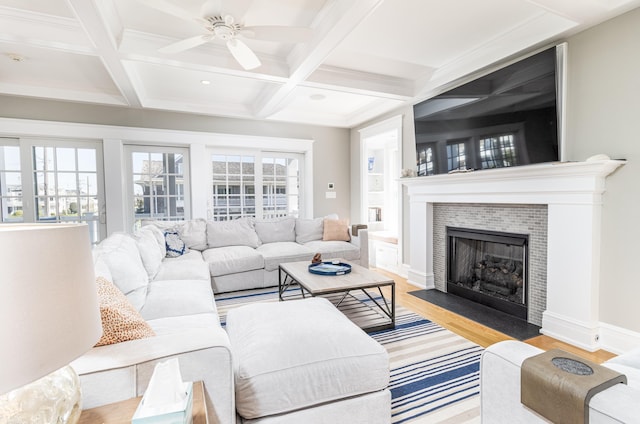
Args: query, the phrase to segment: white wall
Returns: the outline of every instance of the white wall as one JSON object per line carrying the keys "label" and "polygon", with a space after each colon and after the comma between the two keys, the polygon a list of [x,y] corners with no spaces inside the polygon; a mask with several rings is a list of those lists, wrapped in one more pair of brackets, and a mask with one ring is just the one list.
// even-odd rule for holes
{"label": "white wall", "polygon": [[640,8],[576,35],[568,40],[567,160],[583,160],[594,154],[604,153],[615,159],[626,159],[628,163],[607,179],[602,216],[602,226],[600,308],[600,320],[605,323],[625,328],[636,332],[640,331],[640,309],[637,304],[640,297],[640,273],[637,268],[640,257],[640,227],[637,223],[640,211]]}
{"label": "white wall", "polygon": [[[613,159],[627,159],[628,163],[607,179],[602,218],[600,321],[606,324],[635,332],[628,337],[636,337],[640,329],[640,275],[637,264],[640,257],[640,187],[640,8],[564,40],[568,42],[567,110],[565,152],[567,161],[579,161],[599,153],[605,153]],[[352,178],[352,216],[358,216],[359,168],[359,130],[394,115],[403,114],[403,168],[415,168],[415,141],[412,106],[407,106],[375,119],[351,131]],[[404,215],[404,264],[409,263],[411,253],[407,245],[409,229],[407,225],[408,217]]]}
{"label": "white wall", "polygon": [[[331,213],[346,217],[350,216],[350,186],[349,165],[350,161],[349,138],[349,130],[336,128],[265,121],[259,121],[169,112],[94,105],[6,96],[0,96],[0,117],[65,122],[137,127],[243,135],[287,138],[308,139],[314,140],[313,151],[314,184],[313,194],[314,216],[321,216]],[[325,199],[325,193],[329,182],[335,184],[336,199]],[[121,163],[105,163],[106,169],[115,166],[120,167]],[[192,201],[197,202],[198,193],[192,193]],[[0,135],[6,135],[0,126]],[[181,140],[175,140],[178,145]]]}

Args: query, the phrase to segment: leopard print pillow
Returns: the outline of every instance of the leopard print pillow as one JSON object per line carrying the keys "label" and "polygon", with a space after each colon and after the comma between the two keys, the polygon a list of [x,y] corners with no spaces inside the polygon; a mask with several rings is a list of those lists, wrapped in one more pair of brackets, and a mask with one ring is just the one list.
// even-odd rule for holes
{"label": "leopard print pillow", "polygon": [[118,343],[125,341],[155,336],[155,333],[149,325],[121,291],[111,282],[99,276],[96,280],[103,332],[102,336],[95,346],[100,346]]}

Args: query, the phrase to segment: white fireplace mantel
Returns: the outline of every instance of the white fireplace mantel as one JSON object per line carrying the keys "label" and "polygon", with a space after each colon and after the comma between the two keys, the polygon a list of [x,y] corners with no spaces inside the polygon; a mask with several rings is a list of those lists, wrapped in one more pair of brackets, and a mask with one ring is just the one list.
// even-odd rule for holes
{"label": "white fireplace mantel", "polygon": [[605,178],[626,162],[615,160],[551,163],[482,171],[401,179],[401,183],[407,187],[410,203],[410,260],[409,281],[425,288],[434,288],[433,261],[433,203],[527,204],[544,204],[548,206],[547,249],[547,289],[546,310],[543,314],[542,333],[592,351],[599,349],[600,322],[599,317],[599,278],[602,194],[605,189]]}

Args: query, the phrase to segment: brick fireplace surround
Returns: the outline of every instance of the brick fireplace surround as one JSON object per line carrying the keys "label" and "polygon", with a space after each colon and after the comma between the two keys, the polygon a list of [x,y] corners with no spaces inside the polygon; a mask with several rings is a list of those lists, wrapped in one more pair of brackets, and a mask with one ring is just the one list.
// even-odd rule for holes
{"label": "brick fireplace surround", "polygon": [[[443,289],[439,276],[442,250],[436,225],[434,235],[434,204],[438,210],[442,204],[461,204],[470,207],[479,206],[479,213],[489,205],[519,206],[530,205],[546,205],[547,214],[546,219],[546,288],[539,289],[547,297],[539,302],[542,306],[541,333],[591,351],[599,349],[600,322],[599,317],[601,207],[606,177],[625,162],[605,159],[606,161],[550,163],[475,172],[402,179],[401,183],[407,187],[410,204],[410,266],[408,277],[410,282],[421,287]],[[530,320],[539,325],[539,314],[530,314]],[[505,217],[506,222],[513,217]]]}

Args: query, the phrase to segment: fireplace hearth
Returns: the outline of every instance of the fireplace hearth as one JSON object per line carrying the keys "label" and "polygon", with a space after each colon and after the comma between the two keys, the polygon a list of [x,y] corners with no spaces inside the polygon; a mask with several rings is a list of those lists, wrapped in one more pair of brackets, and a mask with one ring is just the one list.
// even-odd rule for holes
{"label": "fireplace hearth", "polygon": [[[469,228],[483,228],[529,235],[528,258],[525,268],[524,294],[528,310],[528,322],[542,327],[541,333],[591,351],[603,348],[602,340],[622,340],[625,336],[600,323],[601,302],[600,298],[601,278],[596,265],[600,261],[602,236],[601,217],[607,176],[623,165],[624,161],[609,160],[580,162],[562,162],[453,174],[401,179],[409,197],[409,260],[408,281],[420,287],[447,291],[446,240],[446,226]],[[490,215],[491,208],[501,209],[502,204],[517,211],[532,205],[544,207],[544,215],[511,213],[505,219]],[[452,209],[473,209],[480,204],[477,212],[459,217],[451,213],[442,215],[442,211]]]}
{"label": "fireplace hearth", "polygon": [[463,228],[447,227],[447,292],[463,297],[525,320],[527,319],[527,290],[528,268],[527,264],[528,252],[528,235]]}

